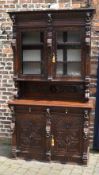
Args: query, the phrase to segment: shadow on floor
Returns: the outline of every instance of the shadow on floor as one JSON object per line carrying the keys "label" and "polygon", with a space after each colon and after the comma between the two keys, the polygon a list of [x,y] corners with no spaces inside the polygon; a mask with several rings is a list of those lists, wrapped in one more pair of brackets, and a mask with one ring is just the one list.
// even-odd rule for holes
{"label": "shadow on floor", "polygon": [[90,153],[95,154],[99,154],[99,150],[92,149],[91,148]]}

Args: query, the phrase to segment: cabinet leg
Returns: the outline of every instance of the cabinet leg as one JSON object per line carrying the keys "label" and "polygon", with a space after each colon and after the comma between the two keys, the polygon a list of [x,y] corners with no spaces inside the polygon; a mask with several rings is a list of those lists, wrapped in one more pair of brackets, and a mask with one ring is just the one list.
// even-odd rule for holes
{"label": "cabinet leg", "polygon": [[16,147],[13,146],[12,149],[12,156],[13,158],[17,158]]}

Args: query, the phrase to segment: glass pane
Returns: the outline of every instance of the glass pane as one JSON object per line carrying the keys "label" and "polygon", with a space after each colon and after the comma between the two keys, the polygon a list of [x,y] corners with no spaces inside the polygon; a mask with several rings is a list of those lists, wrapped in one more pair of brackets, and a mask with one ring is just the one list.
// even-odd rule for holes
{"label": "glass pane", "polygon": [[64,40],[68,42],[80,42],[81,40],[81,35],[79,31],[62,31],[64,32],[60,31],[58,32],[57,33],[57,42],[63,42]]}
{"label": "glass pane", "polygon": [[26,32],[22,34],[22,44],[26,45],[27,44],[41,43],[40,42],[40,32]]}
{"label": "glass pane", "polygon": [[57,63],[56,74],[61,75],[63,75],[63,64],[61,63]]}
{"label": "glass pane", "polygon": [[62,49],[58,49],[57,52],[57,61],[63,61],[63,50]]}
{"label": "glass pane", "polygon": [[41,63],[33,63],[23,62],[23,74],[41,74]]}
{"label": "glass pane", "polygon": [[81,61],[81,49],[67,49],[67,61]]}
{"label": "glass pane", "polygon": [[41,61],[41,50],[23,50],[23,61]]}
{"label": "glass pane", "polygon": [[57,42],[63,42],[63,32],[57,32]]}
{"label": "glass pane", "polygon": [[81,63],[68,63],[67,66],[67,75],[76,76],[80,76],[81,74]]}
{"label": "glass pane", "polygon": [[67,34],[67,42],[80,42],[81,40],[80,32],[78,31],[68,31]]}

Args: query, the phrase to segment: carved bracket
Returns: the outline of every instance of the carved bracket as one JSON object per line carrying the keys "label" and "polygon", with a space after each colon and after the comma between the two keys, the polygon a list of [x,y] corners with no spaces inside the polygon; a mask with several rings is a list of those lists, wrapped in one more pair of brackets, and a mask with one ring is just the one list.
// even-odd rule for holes
{"label": "carved bracket", "polygon": [[16,17],[13,13],[13,15],[11,15],[11,19],[13,23],[13,25],[16,21]]}
{"label": "carved bracket", "polygon": [[19,98],[19,83],[15,81],[15,91],[14,98],[17,99]]}

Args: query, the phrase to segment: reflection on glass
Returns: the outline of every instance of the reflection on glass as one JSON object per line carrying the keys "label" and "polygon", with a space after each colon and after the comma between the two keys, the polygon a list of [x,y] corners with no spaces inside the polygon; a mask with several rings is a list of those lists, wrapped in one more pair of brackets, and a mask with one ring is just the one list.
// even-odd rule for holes
{"label": "reflection on glass", "polygon": [[67,49],[67,61],[81,61],[81,49]]}
{"label": "reflection on glass", "polygon": [[33,63],[23,62],[23,74],[41,74],[41,64],[39,63]]}
{"label": "reflection on glass", "polygon": [[23,61],[41,61],[41,50],[23,50]]}
{"label": "reflection on glass", "polygon": [[63,32],[59,31],[61,32],[57,32],[57,42],[63,42]]}
{"label": "reflection on glass", "polygon": [[68,31],[67,34],[67,42],[80,42],[81,38],[80,33],[79,31]]}
{"label": "reflection on glass", "polygon": [[80,76],[81,74],[81,63],[68,63],[67,66],[67,75],[74,76]]}
{"label": "reflection on glass", "polygon": [[63,61],[63,50],[61,49],[57,49],[57,61]]}
{"label": "reflection on glass", "polygon": [[22,44],[27,45],[25,44],[30,44],[28,45],[33,44],[36,43],[34,44],[39,43],[40,43],[40,32],[24,32],[22,35]]}
{"label": "reflection on glass", "polygon": [[57,42],[60,43],[65,41],[66,42],[80,42],[81,40],[81,36],[79,31],[61,31],[57,32]]}
{"label": "reflection on glass", "polygon": [[63,64],[61,63],[57,63],[57,67],[56,71],[57,75],[63,75]]}

